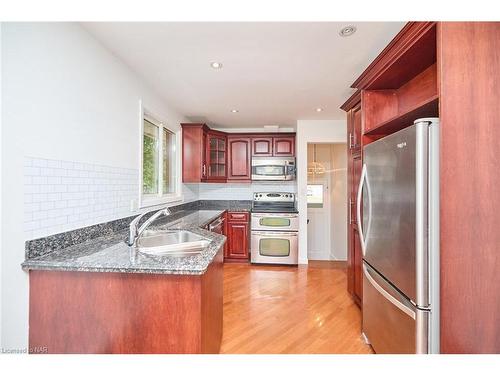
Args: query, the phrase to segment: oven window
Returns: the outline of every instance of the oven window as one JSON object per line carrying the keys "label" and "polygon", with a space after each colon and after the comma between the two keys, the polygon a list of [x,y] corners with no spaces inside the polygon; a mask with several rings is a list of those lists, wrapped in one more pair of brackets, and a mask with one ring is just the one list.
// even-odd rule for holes
{"label": "oven window", "polygon": [[260,255],[264,256],[279,257],[286,257],[290,255],[290,240],[281,238],[264,238],[259,240],[259,251]]}
{"label": "oven window", "polygon": [[290,219],[286,218],[272,217],[268,217],[266,218],[261,218],[259,222],[260,226],[275,227],[290,227]]}
{"label": "oven window", "polygon": [[254,166],[253,169],[253,174],[257,175],[268,176],[281,176],[285,174],[285,167],[283,166],[276,166],[270,165],[268,166]]}

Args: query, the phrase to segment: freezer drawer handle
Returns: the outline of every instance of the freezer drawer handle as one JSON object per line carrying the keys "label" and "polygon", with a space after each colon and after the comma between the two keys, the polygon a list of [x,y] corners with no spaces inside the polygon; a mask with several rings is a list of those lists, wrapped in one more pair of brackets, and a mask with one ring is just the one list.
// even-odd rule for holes
{"label": "freezer drawer handle", "polygon": [[368,270],[365,264],[363,264],[363,270],[365,275],[367,279],[375,289],[394,305],[415,320],[416,316],[414,311],[399,301],[384,289],[373,279]]}

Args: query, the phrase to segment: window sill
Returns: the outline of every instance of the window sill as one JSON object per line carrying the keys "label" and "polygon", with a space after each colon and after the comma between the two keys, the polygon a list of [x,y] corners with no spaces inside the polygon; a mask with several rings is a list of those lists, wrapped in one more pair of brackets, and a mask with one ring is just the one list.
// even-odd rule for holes
{"label": "window sill", "polygon": [[164,205],[166,204],[182,202],[184,199],[183,195],[169,195],[171,196],[159,197],[141,197],[140,205],[139,209],[146,208],[160,205]]}

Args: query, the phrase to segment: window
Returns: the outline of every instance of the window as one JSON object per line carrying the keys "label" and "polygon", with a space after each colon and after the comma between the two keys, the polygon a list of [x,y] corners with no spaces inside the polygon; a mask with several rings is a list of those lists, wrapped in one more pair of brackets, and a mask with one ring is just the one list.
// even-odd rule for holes
{"label": "window", "polygon": [[309,184],[311,185],[307,185],[307,203],[308,207],[313,208],[322,208],[323,206],[323,200],[324,196],[323,191],[323,185],[317,184]]}
{"label": "window", "polygon": [[165,203],[181,199],[179,192],[180,188],[178,178],[178,174],[176,146],[177,138],[175,133],[170,130],[160,121],[145,113],[143,116],[142,130],[142,173],[141,207]]}

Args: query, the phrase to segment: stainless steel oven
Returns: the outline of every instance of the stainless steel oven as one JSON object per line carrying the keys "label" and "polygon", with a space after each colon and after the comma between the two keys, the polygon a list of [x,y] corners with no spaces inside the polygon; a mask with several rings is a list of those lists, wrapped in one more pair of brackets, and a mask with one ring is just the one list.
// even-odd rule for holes
{"label": "stainless steel oven", "polygon": [[281,231],[298,231],[299,221],[298,214],[294,213],[252,213],[251,218],[251,226],[252,230],[258,230]]}
{"label": "stainless steel oven", "polygon": [[281,193],[272,192],[268,193],[254,193],[254,198],[252,206],[251,221],[251,263],[278,264],[283,264],[294,265],[298,264],[298,232],[299,222],[298,213],[295,207],[295,193]]}
{"label": "stainless steel oven", "polygon": [[278,181],[287,180],[294,180],[296,173],[295,157],[252,157],[252,180]]}
{"label": "stainless steel oven", "polygon": [[252,263],[279,264],[285,264],[296,265],[298,262],[298,232],[272,231],[258,231],[252,230],[251,241],[251,259]]}

